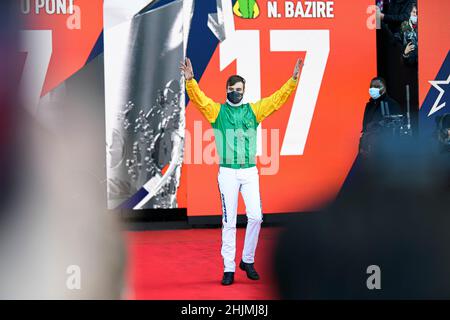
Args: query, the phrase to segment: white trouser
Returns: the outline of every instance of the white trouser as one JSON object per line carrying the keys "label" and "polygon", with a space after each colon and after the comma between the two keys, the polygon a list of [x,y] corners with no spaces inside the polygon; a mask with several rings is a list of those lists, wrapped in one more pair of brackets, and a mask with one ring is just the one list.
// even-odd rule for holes
{"label": "white trouser", "polygon": [[235,169],[224,167],[219,167],[218,182],[222,206],[222,245],[221,252],[224,262],[224,272],[235,272],[236,238],[236,226],[239,190],[241,193],[246,207],[247,223],[242,260],[246,263],[253,263],[262,221],[262,212],[259,188],[259,176],[257,166],[243,169]]}

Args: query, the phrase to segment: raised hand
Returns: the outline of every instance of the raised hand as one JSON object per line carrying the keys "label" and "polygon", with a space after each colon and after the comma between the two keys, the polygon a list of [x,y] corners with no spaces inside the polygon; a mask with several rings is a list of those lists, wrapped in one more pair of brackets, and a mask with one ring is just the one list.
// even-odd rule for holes
{"label": "raised hand", "polygon": [[293,79],[296,80],[297,80],[299,75],[300,69],[303,63],[303,60],[300,58],[299,58],[296,63],[293,74]]}
{"label": "raised hand", "polygon": [[193,68],[191,63],[190,59],[186,57],[185,62],[181,61],[181,65],[180,68],[186,80],[189,80],[193,78],[194,76]]}
{"label": "raised hand", "polygon": [[415,47],[415,45],[414,44],[410,42],[411,43],[408,43],[405,49],[404,54],[404,55],[408,55],[410,52],[414,51]]}

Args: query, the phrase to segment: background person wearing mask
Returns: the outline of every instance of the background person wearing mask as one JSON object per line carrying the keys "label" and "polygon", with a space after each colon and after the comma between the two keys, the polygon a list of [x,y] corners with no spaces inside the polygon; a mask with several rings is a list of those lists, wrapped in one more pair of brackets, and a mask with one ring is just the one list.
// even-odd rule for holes
{"label": "background person wearing mask", "polygon": [[418,42],[417,27],[418,25],[417,6],[415,3],[412,8],[410,18],[402,23],[401,28],[401,34],[403,41],[403,58],[406,64],[417,64],[418,58]]}
{"label": "background person wearing mask", "polygon": [[387,114],[383,115],[383,111],[381,105],[382,101],[388,109],[390,115],[397,115],[401,114],[401,110],[399,104],[393,99],[388,96],[386,89],[386,84],[384,79],[380,77],[376,77],[371,80],[369,92],[370,98],[365,108],[363,123],[363,132],[366,132],[372,128],[370,127],[376,126],[383,119],[384,115],[389,115]]}
{"label": "background person wearing mask", "polygon": [[387,95],[385,80],[380,77],[376,77],[371,80],[369,92],[370,98],[366,105],[364,115],[361,141],[360,146],[360,152],[364,154],[369,152],[370,146],[374,144],[374,140],[378,140],[381,129],[381,122],[385,116],[392,115],[398,115],[402,113],[398,103]]}

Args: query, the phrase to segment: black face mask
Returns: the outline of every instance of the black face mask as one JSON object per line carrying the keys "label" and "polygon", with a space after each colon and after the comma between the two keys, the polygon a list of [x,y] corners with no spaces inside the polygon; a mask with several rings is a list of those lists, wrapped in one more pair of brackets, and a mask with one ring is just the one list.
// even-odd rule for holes
{"label": "black face mask", "polygon": [[227,93],[227,99],[234,104],[238,104],[242,99],[244,94],[236,91],[232,91]]}

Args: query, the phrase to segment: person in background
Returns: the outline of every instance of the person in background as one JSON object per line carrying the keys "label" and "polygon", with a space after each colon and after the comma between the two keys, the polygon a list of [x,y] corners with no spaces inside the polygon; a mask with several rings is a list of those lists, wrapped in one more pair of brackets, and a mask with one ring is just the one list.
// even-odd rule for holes
{"label": "person in background", "polygon": [[418,37],[417,33],[418,29],[418,15],[417,6],[414,2],[409,19],[401,24],[401,36],[403,40],[403,59],[406,64],[410,65],[417,64],[418,58]]}
{"label": "person in background", "polygon": [[381,130],[381,122],[386,116],[393,115],[398,115],[402,113],[400,106],[397,101],[388,96],[386,88],[386,83],[384,79],[380,77],[376,77],[371,80],[369,92],[370,98],[365,107],[362,130],[362,133],[360,145],[360,153],[365,154],[369,152],[370,148],[378,138]]}
{"label": "person in background", "polygon": [[[385,115],[397,115],[402,113],[399,104],[393,99],[388,96],[386,88],[386,84],[384,79],[380,77],[374,77],[371,81],[369,92],[370,98],[365,108],[363,123],[363,133],[369,131],[381,121]],[[384,111],[381,105],[382,101],[385,105]]]}
{"label": "person in background", "polygon": [[387,9],[385,8],[386,13],[382,13],[381,9],[378,6],[377,14],[380,19],[383,23],[387,25],[390,30],[394,35],[399,33],[402,22],[408,20],[410,15],[411,9],[413,2],[412,0],[391,0]]}

